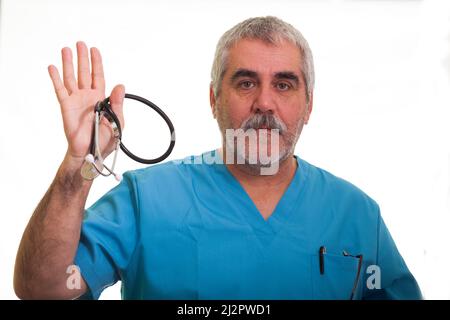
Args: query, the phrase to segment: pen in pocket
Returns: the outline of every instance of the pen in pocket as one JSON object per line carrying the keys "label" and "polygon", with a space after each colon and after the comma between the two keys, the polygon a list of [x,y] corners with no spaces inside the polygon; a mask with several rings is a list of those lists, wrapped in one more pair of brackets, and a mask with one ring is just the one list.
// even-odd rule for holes
{"label": "pen in pocket", "polygon": [[323,275],[324,273],[324,254],[326,253],[326,249],[325,246],[321,246],[319,249],[319,264],[320,274]]}

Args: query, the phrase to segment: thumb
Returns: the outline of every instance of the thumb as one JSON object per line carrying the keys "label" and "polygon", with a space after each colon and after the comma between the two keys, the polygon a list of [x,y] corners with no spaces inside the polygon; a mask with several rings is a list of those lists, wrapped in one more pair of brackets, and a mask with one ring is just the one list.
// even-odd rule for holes
{"label": "thumb", "polygon": [[111,107],[113,111],[117,116],[120,122],[120,124],[122,128],[123,129],[125,125],[124,121],[123,110],[123,103],[125,92],[125,88],[123,85],[119,84],[114,87],[111,93],[110,97],[110,101]]}

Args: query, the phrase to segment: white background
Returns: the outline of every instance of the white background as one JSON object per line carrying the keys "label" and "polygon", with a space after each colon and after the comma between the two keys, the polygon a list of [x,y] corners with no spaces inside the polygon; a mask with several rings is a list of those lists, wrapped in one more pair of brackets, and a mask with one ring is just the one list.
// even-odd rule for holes
{"label": "white background", "polygon": [[[296,26],[308,40],[314,54],[317,76],[313,113],[309,124],[304,130],[296,151],[304,159],[352,182],[364,190],[380,204],[383,216],[405,260],[418,281],[427,299],[450,299],[450,279],[447,275],[450,259],[449,249],[450,205],[449,83],[450,75],[450,8],[447,1],[206,1],[118,1],[2,0],[1,5],[0,44],[0,163],[2,170],[0,185],[0,299],[16,299],[12,285],[14,260],[22,233],[32,212],[50,184],[67,148],[59,109],[46,68],[50,64],[60,65],[60,49],[66,45],[74,49],[77,39],[102,50],[107,80],[108,95],[114,84],[124,83],[128,92],[144,96],[162,107],[174,122],[178,139],[171,160],[213,149],[220,145],[219,132],[210,112],[208,92],[210,68],[216,43],[222,33],[245,18],[263,15],[275,15]],[[126,128],[124,138],[130,149],[144,156],[155,156],[166,148],[168,133],[163,123],[135,104],[125,105]],[[97,178],[88,200],[88,206],[116,184],[114,179]],[[121,153],[119,157],[119,172],[141,167]],[[101,298],[120,298],[120,285],[106,289]]]}

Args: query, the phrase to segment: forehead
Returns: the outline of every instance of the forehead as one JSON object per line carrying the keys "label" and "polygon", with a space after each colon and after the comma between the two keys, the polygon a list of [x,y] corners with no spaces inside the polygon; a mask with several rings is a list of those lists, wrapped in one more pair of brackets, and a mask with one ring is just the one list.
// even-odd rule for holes
{"label": "forehead", "polygon": [[299,48],[294,44],[288,41],[284,40],[275,45],[256,39],[241,39],[228,50],[227,73],[229,74],[238,69],[247,69],[255,71],[260,74],[266,74],[271,75],[278,72],[290,71],[300,75],[301,71],[302,58]]}

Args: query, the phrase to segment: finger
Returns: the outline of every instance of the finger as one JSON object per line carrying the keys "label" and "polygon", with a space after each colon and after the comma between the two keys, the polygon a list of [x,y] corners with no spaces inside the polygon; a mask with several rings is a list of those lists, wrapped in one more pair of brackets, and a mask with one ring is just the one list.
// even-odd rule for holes
{"label": "finger", "polygon": [[76,80],[74,75],[74,71],[72,58],[72,54],[71,49],[67,47],[62,49],[63,74],[63,76],[64,84],[69,94],[70,94],[77,89]]}
{"label": "finger", "polygon": [[76,45],[77,49],[77,53],[78,75],[78,85],[79,89],[84,89],[91,88],[91,78],[89,64],[89,60],[88,51],[86,46],[84,42],[79,41]]}
{"label": "finger", "polygon": [[106,90],[105,89],[105,83],[102,59],[100,52],[98,49],[93,47],[90,51],[91,51],[92,74],[92,88],[94,89],[98,89],[102,91]]}
{"label": "finger", "polygon": [[61,79],[58,71],[56,67],[52,65],[48,66],[48,71],[54,87],[55,92],[57,96],[58,101],[60,102],[66,98],[67,96],[68,98],[68,93]]}
{"label": "finger", "polygon": [[123,103],[125,92],[125,87],[122,85],[118,85],[113,88],[113,89],[110,96],[110,101],[113,112],[116,114],[119,119],[122,130],[124,127],[123,107]]}

